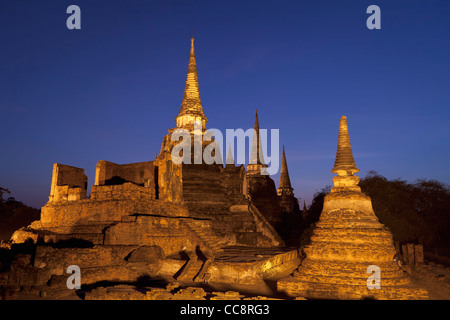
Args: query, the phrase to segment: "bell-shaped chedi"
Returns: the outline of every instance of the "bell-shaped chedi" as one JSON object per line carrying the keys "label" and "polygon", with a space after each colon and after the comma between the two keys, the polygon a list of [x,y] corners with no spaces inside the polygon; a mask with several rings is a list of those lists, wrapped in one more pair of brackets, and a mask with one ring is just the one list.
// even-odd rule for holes
{"label": "bell-shaped chedi", "polygon": [[[359,178],[353,174],[359,171],[355,164],[351,148],[347,125],[347,120],[345,116],[340,119],[339,137],[335,164],[332,172],[338,175],[333,178],[334,186],[324,199],[323,211],[311,237],[311,243],[304,248],[305,257],[295,273],[291,276],[278,282],[278,290],[293,296],[300,296],[308,298],[341,299],[361,299],[365,298],[386,299],[422,299],[427,297],[427,291],[412,288],[409,279],[394,259],[396,254],[392,235],[388,229],[378,221],[373,209],[370,197],[362,193],[358,185]],[[376,268],[379,272],[379,280],[375,280],[376,275],[371,273]]]}

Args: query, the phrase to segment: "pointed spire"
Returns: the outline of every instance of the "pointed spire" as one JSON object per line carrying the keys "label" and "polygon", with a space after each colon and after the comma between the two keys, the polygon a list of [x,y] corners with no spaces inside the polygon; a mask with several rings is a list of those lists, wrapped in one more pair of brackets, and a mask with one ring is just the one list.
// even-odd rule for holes
{"label": "pointed spire", "polygon": [[308,212],[306,206],[305,199],[304,202],[303,209],[301,213],[302,219],[304,219],[304,221],[306,220],[308,216]]}
{"label": "pointed spire", "polygon": [[254,134],[252,144],[252,150],[250,160],[250,164],[257,165],[261,165],[265,166],[262,149],[260,136],[259,131],[259,122],[258,117],[257,110],[255,110],[255,115]]}
{"label": "pointed spire", "polygon": [[287,163],[285,153],[284,145],[283,144],[282,159],[280,174],[279,189],[290,189],[291,191],[294,189],[292,189],[288,171]]}
{"label": "pointed spire", "polygon": [[183,99],[181,104],[180,111],[176,119],[177,127],[181,127],[187,124],[192,124],[196,121],[200,120],[205,127],[207,119],[204,114],[202,106],[200,97],[198,79],[195,55],[194,44],[194,38],[191,38],[191,44],[190,55],[187,75]]}
{"label": "pointed spire", "polygon": [[229,145],[227,157],[226,161],[226,165],[234,165],[233,152],[232,154],[231,142]]}
{"label": "pointed spire", "polygon": [[334,168],[330,171],[339,175],[339,176],[348,175],[352,175],[355,173],[359,172],[359,169],[357,168],[353,157],[349,136],[346,116],[342,116],[340,120],[339,130],[338,143]]}
{"label": "pointed spire", "polygon": [[359,185],[358,187],[359,178],[353,174],[359,172],[359,170],[356,166],[352,153],[349,136],[346,117],[342,115],[340,122],[337,152],[334,166],[331,172],[338,174],[333,178],[334,186],[331,190],[332,193],[337,192],[346,192],[350,191],[357,192],[361,192]]}

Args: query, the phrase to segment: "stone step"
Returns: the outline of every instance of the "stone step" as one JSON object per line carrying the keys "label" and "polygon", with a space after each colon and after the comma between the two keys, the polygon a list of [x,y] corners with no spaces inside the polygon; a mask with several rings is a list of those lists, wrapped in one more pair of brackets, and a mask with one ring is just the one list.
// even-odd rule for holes
{"label": "stone step", "polygon": [[194,232],[201,241],[205,243],[205,245],[209,247],[212,251],[216,251],[220,250],[221,247],[216,236],[215,235],[211,233],[211,231],[200,226],[191,221],[186,221],[186,223],[192,232]]}
{"label": "stone step", "polygon": [[209,203],[210,207],[212,203],[218,203],[224,205],[228,203],[228,199],[227,199],[223,197],[219,197],[212,195],[206,195],[205,197],[205,194],[200,193],[198,194],[184,194],[183,197],[184,201],[190,203],[188,202],[192,202],[192,204],[197,204],[203,206],[207,206]]}
{"label": "stone step", "polygon": [[2,272],[4,273],[0,273],[0,287],[5,287],[7,284],[9,274],[6,272]]}
{"label": "stone step", "polygon": [[211,200],[209,199],[204,201],[203,204],[196,201],[189,201],[191,200],[184,198],[185,202],[189,209],[199,210],[204,211],[216,211],[220,210],[228,213],[227,204],[225,201],[217,201]]}
{"label": "stone step", "polygon": [[222,210],[202,210],[193,208],[191,209],[190,210],[191,214],[196,216],[199,217],[204,217],[219,216],[224,214],[224,211]]}
{"label": "stone step", "polygon": [[208,191],[210,190],[205,190],[197,189],[195,190],[184,190],[183,193],[183,198],[186,198],[191,197],[193,201],[197,200],[195,201],[203,202],[204,200],[213,199],[222,200],[220,201],[228,202],[228,199],[225,193],[213,192]]}
{"label": "stone step", "polygon": [[199,197],[193,197],[189,195],[183,197],[184,202],[186,203],[189,208],[195,209],[199,209],[204,211],[207,210],[212,210],[216,211],[218,209],[227,211],[226,207],[227,201],[223,199],[211,197],[203,200],[202,202],[198,201]]}
{"label": "stone step", "polygon": [[[209,186],[213,186],[214,188],[218,188],[225,189],[223,185],[220,184],[221,180],[222,179],[216,179],[210,178],[203,180],[192,178],[189,179],[191,180],[183,180],[183,185],[185,186],[192,185]],[[184,175],[183,178],[185,178]]]}
{"label": "stone step", "polygon": [[203,197],[207,197],[211,196],[220,197],[226,199],[226,193],[221,191],[222,190],[216,190],[209,188],[191,187],[193,188],[184,188],[183,191],[183,195],[203,195]]}
{"label": "stone step", "polygon": [[213,185],[216,184],[216,186],[223,188],[224,188],[222,184],[219,183],[223,180],[219,177],[215,177],[207,176],[209,177],[204,179],[197,177],[195,177],[191,176],[191,177],[183,175],[183,178],[187,178],[182,180],[184,185],[193,184]]}
{"label": "stone step", "polygon": [[215,197],[219,197],[225,199],[226,199],[226,195],[225,193],[220,191],[221,190],[214,190],[214,191],[210,189],[195,188],[189,189],[185,188],[183,191],[183,195],[203,195],[203,197],[210,197],[208,196]]}
{"label": "stone step", "polygon": [[[180,280],[193,280],[200,270],[202,265],[203,265],[203,261],[199,260],[197,260],[191,265],[189,270],[187,272]],[[183,268],[182,271],[185,267],[185,264],[182,268]]]}

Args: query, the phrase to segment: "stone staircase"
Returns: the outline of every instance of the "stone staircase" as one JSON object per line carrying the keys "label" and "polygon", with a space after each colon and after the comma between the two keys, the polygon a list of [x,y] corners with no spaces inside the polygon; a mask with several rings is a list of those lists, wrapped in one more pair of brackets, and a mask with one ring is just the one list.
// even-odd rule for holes
{"label": "stone staircase", "polygon": [[223,239],[223,243],[255,246],[259,245],[268,246],[276,246],[283,245],[283,242],[272,226],[255,206],[240,193],[239,185],[228,185],[228,177],[220,167],[211,165],[183,165],[183,200],[189,211],[191,217],[211,220],[211,228],[202,228],[190,222],[189,227],[214,252],[227,245],[220,244],[220,239]]}
{"label": "stone staircase", "polygon": [[251,212],[256,223],[261,225],[260,230],[264,230],[263,235],[264,235],[272,240],[273,245],[278,246],[285,246],[284,242],[270,223],[266,220],[262,214],[254,204],[250,203],[249,207],[248,208],[249,212]]}
{"label": "stone staircase", "polygon": [[210,249],[212,253],[220,252],[222,251],[222,247],[220,239],[213,232],[210,228],[206,228],[192,219],[185,219],[184,222],[188,227],[190,231],[196,235],[206,247]]}
{"label": "stone staircase", "polygon": [[215,166],[193,165],[183,166],[183,198],[190,211],[196,215],[209,215],[219,213],[227,208],[228,202],[226,189],[223,184],[222,177],[219,168]]}
{"label": "stone staircase", "polygon": [[8,272],[0,272],[0,287],[5,287],[7,285],[9,274]]}
{"label": "stone staircase", "polygon": [[[203,261],[201,260],[196,260],[198,261],[193,261],[187,273],[177,278],[177,280],[184,281],[192,281],[196,280],[195,278],[200,271],[203,264]],[[186,265],[182,267],[184,268]]]}

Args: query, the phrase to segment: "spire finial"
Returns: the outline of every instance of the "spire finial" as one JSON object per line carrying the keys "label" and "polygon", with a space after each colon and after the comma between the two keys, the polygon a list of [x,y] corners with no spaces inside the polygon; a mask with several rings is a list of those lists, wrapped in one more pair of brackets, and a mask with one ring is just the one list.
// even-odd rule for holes
{"label": "spire finial", "polygon": [[233,153],[232,152],[231,143],[229,143],[228,154],[227,153],[226,165],[234,165]]}
{"label": "spire finial", "polygon": [[255,114],[254,133],[252,145],[252,151],[251,153],[250,164],[256,164],[260,165],[265,163],[264,162],[261,144],[259,122],[258,116],[257,109],[255,109]]}
{"label": "spire finial", "polygon": [[282,193],[291,194],[293,190],[291,186],[291,184],[288,169],[286,158],[284,145],[283,144],[282,153],[282,160],[281,164],[280,175],[279,186],[277,191],[279,195],[284,194]]}
{"label": "spire finial", "polygon": [[191,43],[190,54],[184,94],[182,102],[179,113],[176,119],[177,127],[181,127],[186,125],[190,125],[197,121],[202,121],[203,128],[206,125],[207,119],[204,114],[201,102],[199,90],[198,78],[195,55],[194,43],[194,39],[192,36]]}
{"label": "spire finial", "polygon": [[261,144],[259,124],[257,110],[255,110],[255,119],[253,139],[252,143],[252,147],[249,161],[248,170],[250,174],[257,174],[268,175],[266,167],[268,167],[265,163]]}
{"label": "spire finial", "polygon": [[355,173],[359,172],[359,170],[356,166],[353,156],[349,136],[346,116],[342,116],[340,120],[339,130],[338,143],[335,162],[334,166],[331,172],[335,173],[339,175],[352,175]]}
{"label": "spire finial", "polygon": [[346,116],[342,116],[340,120],[338,142],[335,163],[331,172],[338,174],[333,178],[334,184],[334,188],[331,189],[331,192],[336,192],[355,191],[360,192],[360,187],[358,187],[359,178],[353,174],[359,172],[359,170],[356,166],[353,156],[349,136]]}
{"label": "spire finial", "polygon": [[257,131],[259,135],[259,121],[258,116],[257,109],[255,109],[255,120],[254,129],[256,133]]}

